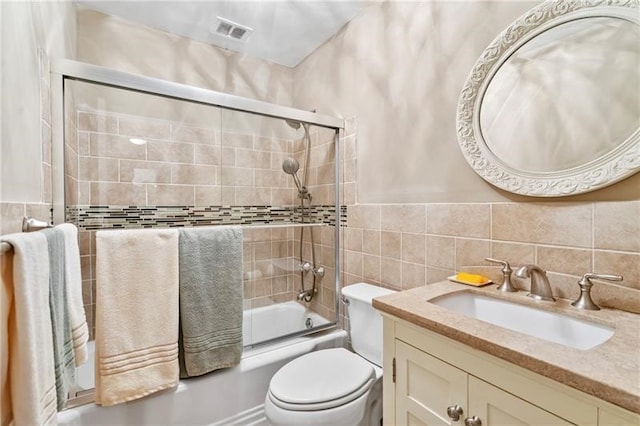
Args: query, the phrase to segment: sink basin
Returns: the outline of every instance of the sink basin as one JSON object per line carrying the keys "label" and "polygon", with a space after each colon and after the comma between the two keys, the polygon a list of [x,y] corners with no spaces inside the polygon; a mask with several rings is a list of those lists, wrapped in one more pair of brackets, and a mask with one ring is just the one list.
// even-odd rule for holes
{"label": "sink basin", "polygon": [[501,327],[574,348],[584,350],[590,349],[607,341],[614,334],[614,329],[608,326],[575,318],[558,313],[546,311],[524,305],[469,292],[453,293],[429,300],[429,302],[457,313],[493,324]]}

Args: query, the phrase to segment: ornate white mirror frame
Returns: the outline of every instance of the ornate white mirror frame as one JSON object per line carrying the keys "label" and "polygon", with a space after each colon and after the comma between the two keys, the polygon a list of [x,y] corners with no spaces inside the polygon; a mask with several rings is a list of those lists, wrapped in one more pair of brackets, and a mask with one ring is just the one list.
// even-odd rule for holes
{"label": "ornate white mirror frame", "polygon": [[527,171],[515,169],[504,162],[489,148],[480,128],[480,107],[489,83],[501,66],[521,47],[533,38],[554,27],[578,19],[593,17],[611,17],[624,19],[640,26],[640,0],[550,0],[532,9],[509,26],[488,46],[474,66],[462,90],[457,109],[457,132],[459,144],[465,159],[480,176],[490,183],[506,191],[527,196],[546,197],[566,196],[588,192],[613,184],[640,171],[640,129],[636,129],[630,136],[608,152],[583,164],[557,171]]}

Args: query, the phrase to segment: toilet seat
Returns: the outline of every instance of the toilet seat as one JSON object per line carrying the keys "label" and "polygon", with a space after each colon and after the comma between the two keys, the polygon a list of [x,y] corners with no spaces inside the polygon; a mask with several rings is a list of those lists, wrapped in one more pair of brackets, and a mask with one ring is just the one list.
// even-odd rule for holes
{"label": "toilet seat", "polygon": [[280,369],[272,378],[268,394],[269,398],[273,404],[285,410],[308,411],[325,410],[346,404],[365,394],[375,382],[376,374],[372,365],[361,357],[343,348],[337,348],[318,351],[307,354],[292,361]]}

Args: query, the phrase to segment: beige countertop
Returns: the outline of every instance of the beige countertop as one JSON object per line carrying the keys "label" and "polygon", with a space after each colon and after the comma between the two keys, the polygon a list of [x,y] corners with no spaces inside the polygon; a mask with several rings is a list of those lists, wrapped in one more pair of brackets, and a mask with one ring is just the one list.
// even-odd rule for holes
{"label": "beige countertop", "polygon": [[[570,306],[570,301],[559,299],[555,302],[538,302],[526,296],[527,292],[508,293],[498,292],[494,284],[478,288],[445,281],[392,294],[374,299],[373,306],[379,310],[477,349],[596,397],[640,414],[640,315],[611,309],[596,311],[578,310]],[[608,325],[615,328],[614,335],[605,342],[589,350],[581,350],[533,337],[450,311],[427,301],[457,291],[468,291],[508,300]]]}

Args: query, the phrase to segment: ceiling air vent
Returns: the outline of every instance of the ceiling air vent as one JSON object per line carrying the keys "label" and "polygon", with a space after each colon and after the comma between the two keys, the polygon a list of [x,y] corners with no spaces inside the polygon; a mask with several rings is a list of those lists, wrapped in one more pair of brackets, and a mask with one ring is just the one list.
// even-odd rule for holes
{"label": "ceiling air vent", "polygon": [[217,24],[211,32],[215,34],[227,38],[239,41],[245,41],[253,31],[253,29],[239,24],[227,19],[218,16],[217,19],[218,20]]}

